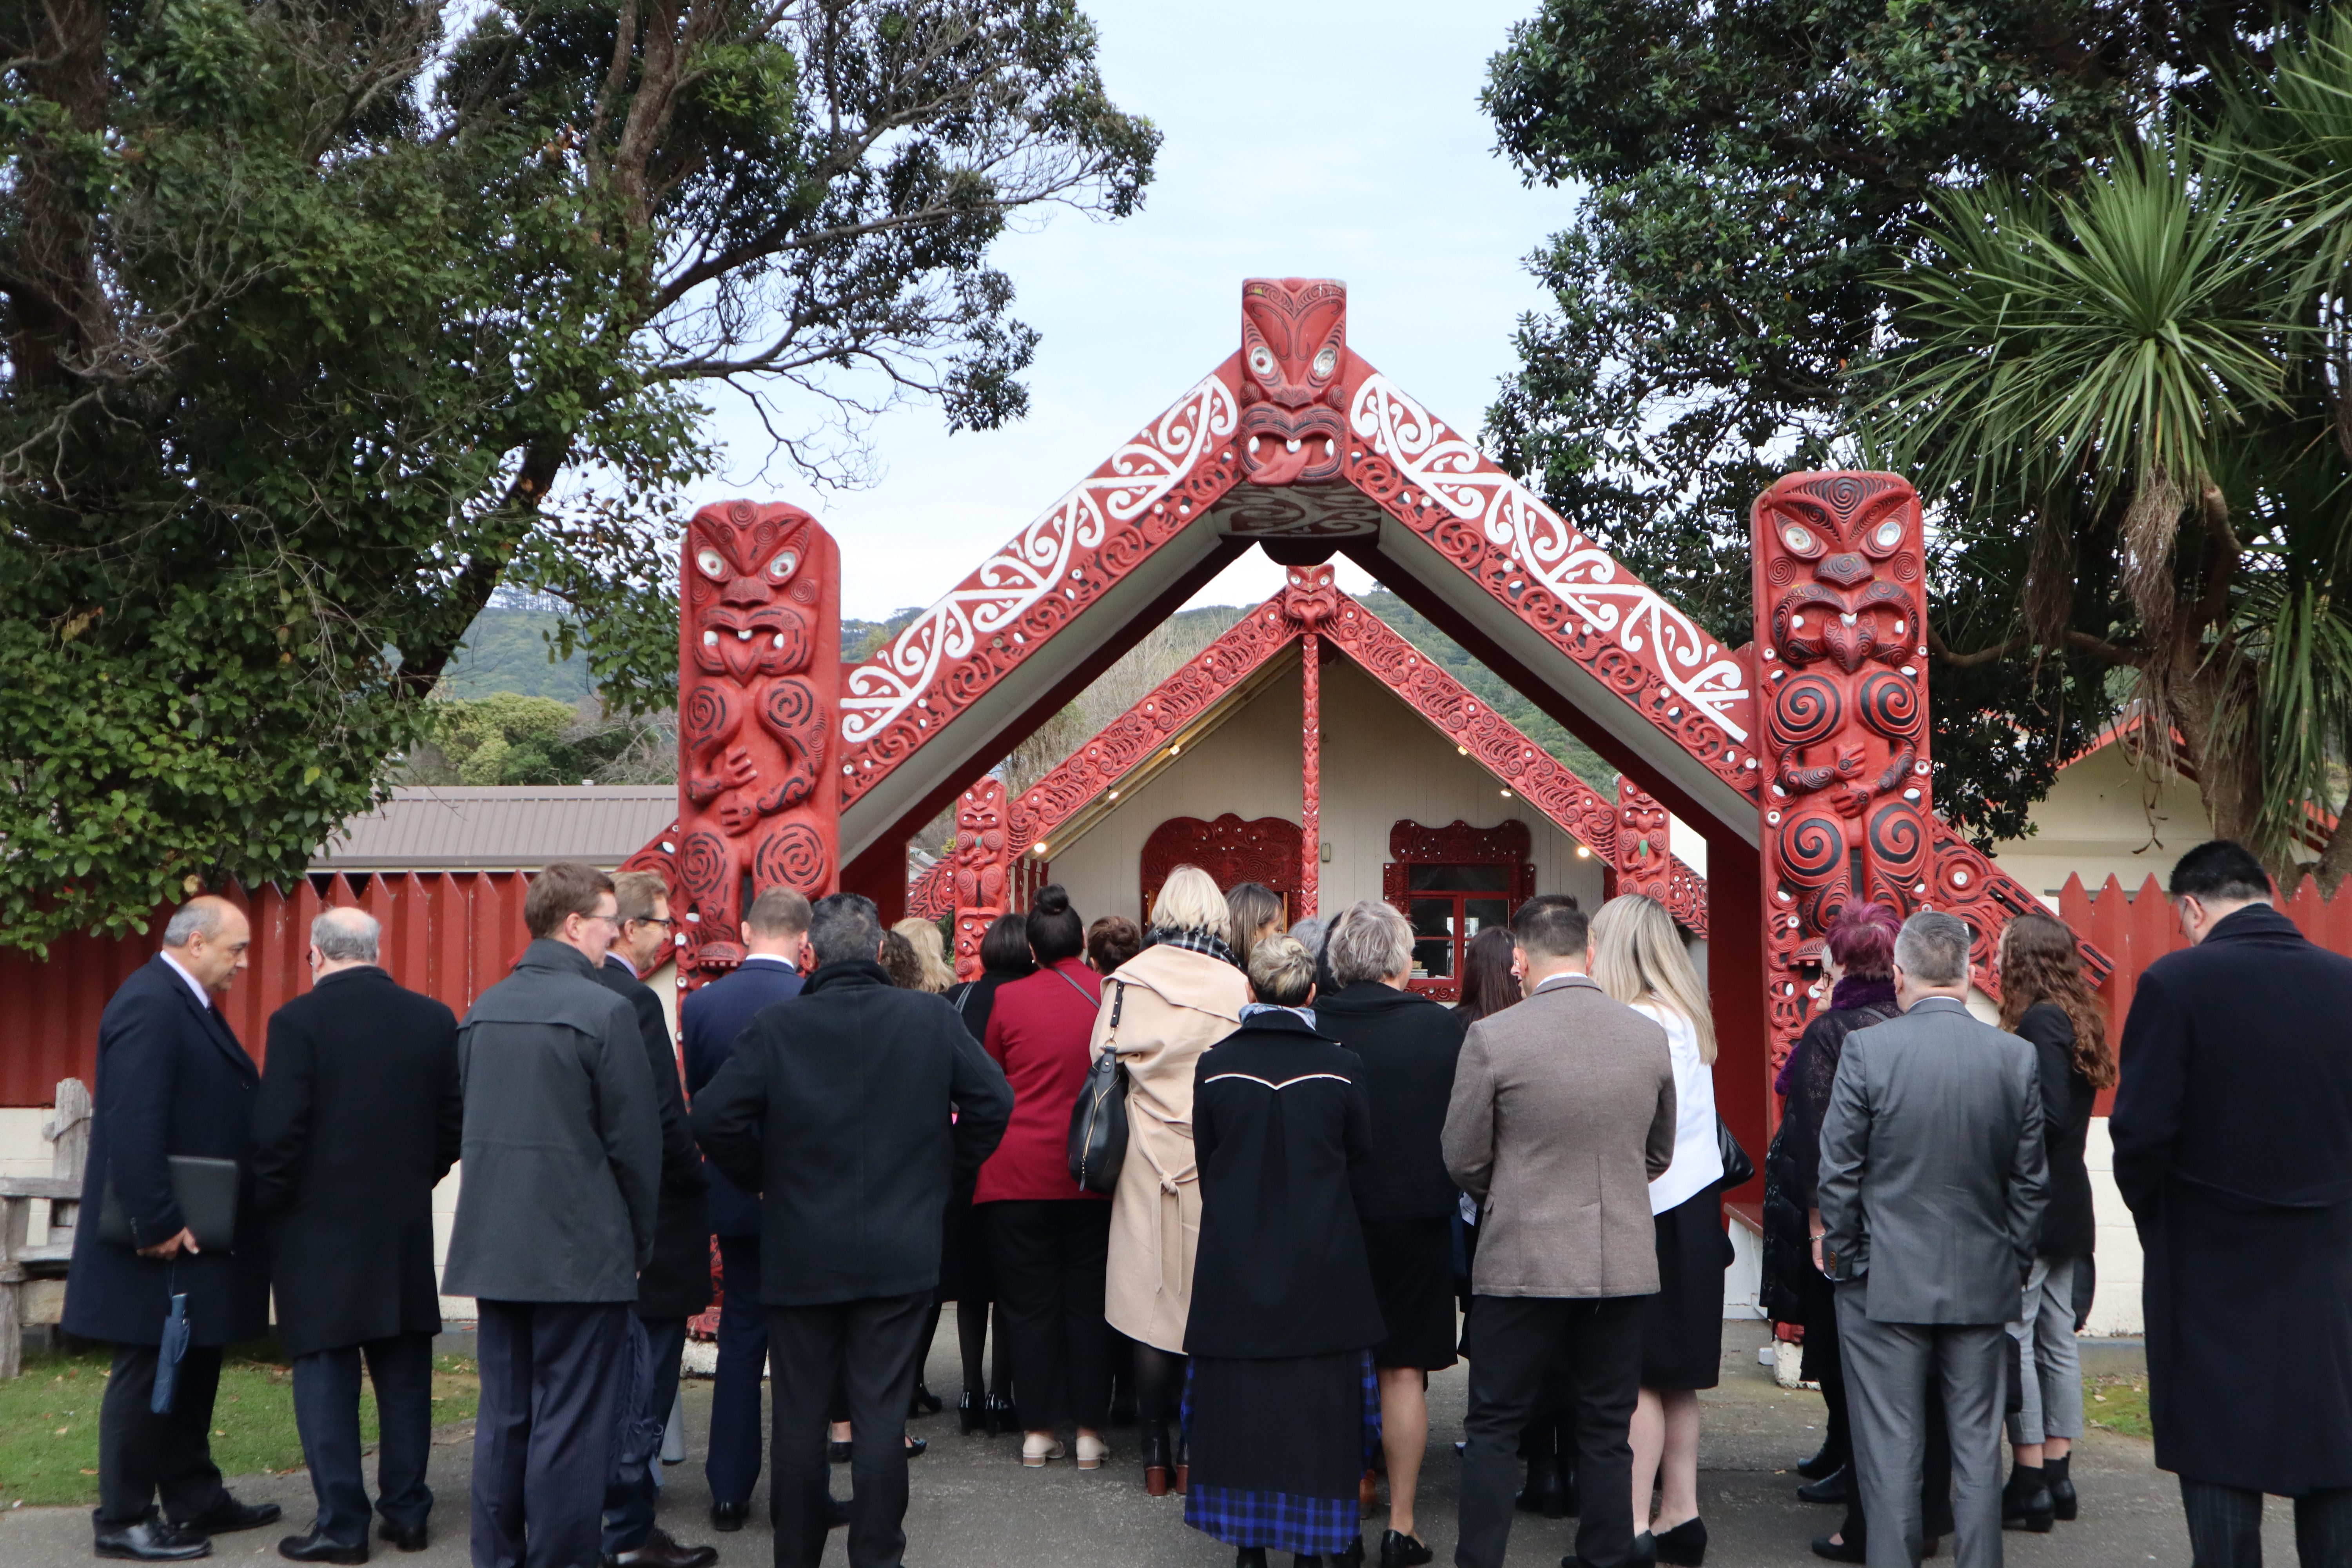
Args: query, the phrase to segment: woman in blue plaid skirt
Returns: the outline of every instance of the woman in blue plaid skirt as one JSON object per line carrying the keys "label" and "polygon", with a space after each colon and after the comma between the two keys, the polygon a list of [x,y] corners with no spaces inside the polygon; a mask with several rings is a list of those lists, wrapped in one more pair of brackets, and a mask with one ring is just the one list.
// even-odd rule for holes
{"label": "woman in blue plaid skirt", "polygon": [[1370,1350],[1385,1337],[1363,1245],[1357,1194],[1370,1179],[1371,1116],[1357,1055],[1317,1032],[1312,1010],[1315,962],[1295,940],[1273,936],[1253,951],[1249,973],[1256,1002],[1244,1009],[1241,1027],[1200,1058],[1194,1077],[1193,1127],[1202,1211],[1185,1348],[1191,1359],[1182,1412],[1190,1460],[1186,1523],[1237,1548],[1238,1568],[1263,1568],[1269,1548],[1291,1552],[1299,1564],[1360,1564],[1359,1481],[1379,1441],[1379,1404]]}

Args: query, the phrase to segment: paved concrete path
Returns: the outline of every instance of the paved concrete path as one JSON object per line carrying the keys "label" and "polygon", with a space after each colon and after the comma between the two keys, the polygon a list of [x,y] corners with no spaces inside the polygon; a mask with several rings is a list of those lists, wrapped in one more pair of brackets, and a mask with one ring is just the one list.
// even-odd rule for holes
{"label": "paved concrete path", "polygon": [[[1223,1568],[1231,1551],[1182,1525],[1181,1500],[1143,1494],[1132,1428],[1113,1432],[1114,1459],[1100,1471],[1082,1474],[1066,1462],[1033,1473],[1019,1467],[1017,1437],[958,1437],[951,1411],[911,1425],[932,1447],[913,1464],[907,1561],[914,1568],[1023,1564],[1023,1568]],[[1817,1394],[1778,1390],[1756,1359],[1760,1326],[1727,1324],[1725,1384],[1706,1395],[1700,1494],[1711,1537],[1709,1568],[1798,1568],[1817,1563],[1807,1543],[1837,1526],[1838,1510],[1799,1504],[1790,1468],[1819,1446],[1822,1408]],[[2147,1443],[2095,1432],[2075,1451],[2084,1517],[2045,1536],[2006,1533],[2007,1561],[2022,1568],[2126,1568],[2155,1562],[2179,1568],[2189,1560],[2173,1479],[2154,1469]],[[724,1536],[708,1528],[709,1495],[699,1463],[708,1418],[709,1384],[688,1384],[689,1460],[667,1468],[662,1523],[682,1541],[718,1544],[722,1568],[765,1568],[771,1551],[764,1482],[753,1499],[753,1526]],[[1450,1446],[1459,1435],[1465,1384],[1461,1367],[1433,1379],[1431,1454],[1422,1484],[1421,1534],[1451,1563],[1458,1468]],[[435,1452],[431,1479],[438,1498],[428,1552],[405,1556],[379,1544],[376,1563],[409,1568],[465,1568],[470,1440],[462,1428],[446,1433]],[[0,1568],[38,1568],[91,1559],[86,1510],[26,1508],[0,1517]],[[1575,1521],[1517,1516],[1508,1562],[1522,1568],[1551,1568],[1571,1546]],[[299,1474],[236,1479],[240,1498],[280,1501],[294,1530],[307,1529],[312,1502],[306,1476]],[[284,1525],[216,1540],[216,1560],[273,1562]],[[2268,1562],[2294,1563],[2286,1505],[2273,1500],[2265,1527]],[[952,1325],[943,1324],[928,1371],[934,1390],[957,1387]],[[827,1565],[846,1562],[838,1531],[828,1547]],[[1374,1546],[1385,1516],[1365,1521]]]}

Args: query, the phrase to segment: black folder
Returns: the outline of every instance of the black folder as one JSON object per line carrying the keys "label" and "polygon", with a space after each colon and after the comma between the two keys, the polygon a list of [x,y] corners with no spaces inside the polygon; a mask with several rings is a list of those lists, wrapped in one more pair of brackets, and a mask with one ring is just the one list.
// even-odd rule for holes
{"label": "black folder", "polygon": [[[234,1160],[173,1155],[168,1157],[172,1186],[186,1228],[193,1233],[200,1252],[230,1253],[234,1247],[239,1172]],[[100,1242],[129,1248],[137,1245],[110,1176],[104,1188],[99,1234]],[[169,1237],[147,1237],[147,1245],[157,1245]]]}

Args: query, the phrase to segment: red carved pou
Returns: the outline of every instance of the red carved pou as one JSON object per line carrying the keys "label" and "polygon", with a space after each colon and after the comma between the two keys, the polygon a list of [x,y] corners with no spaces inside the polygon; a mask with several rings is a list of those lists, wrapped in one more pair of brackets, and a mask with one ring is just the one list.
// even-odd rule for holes
{"label": "red carved pou", "polygon": [[1911,486],[1892,474],[1832,472],[1788,475],[1757,500],[1752,514],[1757,667],[1763,688],[1763,865],[1775,1066],[1803,1024],[1799,949],[1820,937],[1848,900],[1868,899],[1906,912],[1928,900],[1932,846],[1925,639],[1921,617],[1924,547],[1922,510]]}
{"label": "red carved pou", "polygon": [[990,926],[1010,908],[1010,867],[1014,852],[1010,841],[1004,786],[1001,779],[989,776],[962,793],[957,809],[957,836],[951,858],[954,895],[954,963],[959,979],[974,980],[982,973],[980,945]]}
{"label": "red carved pou", "polygon": [[1616,858],[1616,893],[1638,894],[1666,901],[1675,867],[1671,847],[1670,815],[1664,806],[1627,775],[1621,775],[1618,782]]}
{"label": "red carved pou", "polygon": [[1330,279],[1260,279],[1245,281],[1243,291],[1243,365],[1237,438],[1242,443],[1244,477],[1255,483],[1272,486],[1324,481],[1339,476],[1348,438],[1339,383],[1347,363],[1345,284]]}
{"label": "red carved pou", "polygon": [[702,508],[688,523],[682,570],[679,717],[681,814],[677,872],[689,941],[684,966],[713,973],[741,962],[740,922],[747,899],[782,884],[816,899],[837,888],[839,791],[831,785],[832,742],[840,697],[838,552],[833,540],[806,511],[788,505],[736,501]]}

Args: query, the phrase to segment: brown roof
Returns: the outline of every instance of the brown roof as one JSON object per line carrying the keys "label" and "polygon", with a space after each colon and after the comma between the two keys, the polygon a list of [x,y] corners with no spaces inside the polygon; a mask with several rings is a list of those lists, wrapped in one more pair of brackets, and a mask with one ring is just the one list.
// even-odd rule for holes
{"label": "brown roof", "polygon": [[535,868],[555,859],[577,859],[610,868],[634,854],[672,824],[678,810],[676,786],[399,786],[386,804],[367,816],[352,819],[310,862],[314,871],[407,871]]}

